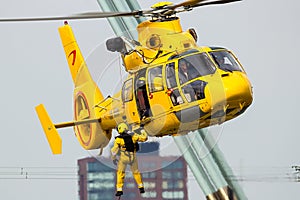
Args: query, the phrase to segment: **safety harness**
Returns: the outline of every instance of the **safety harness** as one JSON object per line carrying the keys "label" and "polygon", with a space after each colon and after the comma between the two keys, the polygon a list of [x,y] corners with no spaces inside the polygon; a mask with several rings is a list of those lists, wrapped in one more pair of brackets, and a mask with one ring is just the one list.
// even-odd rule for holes
{"label": "safety harness", "polygon": [[125,148],[126,150],[124,151],[133,152],[135,151],[136,153],[139,149],[139,145],[136,141],[136,143],[133,143],[132,137],[127,131],[116,137],[117,138],[122,138],[124,140],[125,144]]}

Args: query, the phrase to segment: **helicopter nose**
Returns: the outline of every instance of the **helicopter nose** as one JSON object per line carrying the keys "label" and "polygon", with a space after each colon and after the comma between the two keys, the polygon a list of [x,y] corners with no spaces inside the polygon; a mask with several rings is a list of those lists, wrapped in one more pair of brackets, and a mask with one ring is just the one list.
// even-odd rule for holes
{"label": "helicopter nose", "polygon": [[223,116],[227,113],[232,112],[231,114],[235,115],[240,112],[244,110],[251,104],[253,99],[252,94],[252,88],[250,82],[245,74],[240,72],[232,72],[230,73],[223,73],[214,75],[208,80],[208,84],[206,88],[206,97],[209,107],[208,107],[211,111],[213,116]]}
{"label": "helicopter nose", "polygon": [[253,99],[252,87],[250,82],[247,77],[244,73],[236,72],[234,73],[227,73],[221,74],[222,80],[224,86],[224,90],[226,99],[226,103],[228,108],[235,107],[239,106],[241,109],[246,106],[248,107],[251,103],[252,103]]}

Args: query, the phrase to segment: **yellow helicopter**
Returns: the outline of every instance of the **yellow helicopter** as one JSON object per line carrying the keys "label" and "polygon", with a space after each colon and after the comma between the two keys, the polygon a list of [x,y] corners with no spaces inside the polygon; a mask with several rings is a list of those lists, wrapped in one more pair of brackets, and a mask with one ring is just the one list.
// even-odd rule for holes
{"label": "yellow helicopter", "polygon": [[59,20],[117,17],[133,16],[138,17],[150,17],[150,20],[142,22],[137,26],[138,36],[138,41],[133,40],[123,37],[112,38],[106,41],[107,50],[120,53],[123,61],[123,65],[128,75],[122,86],[122,90],[111,96],[103,97],[102,93],[92,78],[81,53],[70,26],[67,22],[59,29],[60,36],[74,84],[74,121],[54,124],[51,120],[42,104],[37,106],[36,110],[49,143],[53,154],[60,154],[62,150],[62,141],[56,129],[73,126],[78,140],[83,148],[87,150],[96,149],[103,149],[109,142],[114,128],[120,123],[125,121],[133,131],[143,127],[149,136],[158,137],[186,134],[191,131],[221,123],[239,116],[251,105],[253,98],[252,87],[245,71],[235,55],[228,49],[220,47],[197,46],[197,34],[193,28],[183,32],[177,13],[189,11],[194,8],[208,5],[230,3],[240,0],[190,0],[175,4],[168,2],[162,2],[155,4],[148,10],[144,10],[128,12],[103,12],[83,13],[62,17],[27,18],[15,19],[1,19],[0,21],[26,21]]}

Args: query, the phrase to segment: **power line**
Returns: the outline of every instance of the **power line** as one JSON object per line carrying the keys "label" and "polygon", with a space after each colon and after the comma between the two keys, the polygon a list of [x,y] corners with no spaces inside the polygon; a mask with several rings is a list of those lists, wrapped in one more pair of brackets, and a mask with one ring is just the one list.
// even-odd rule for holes
{"label": "power line", "polygon": [[78,168],[76,167],[42,167],[38,166],[32,167],[16,167],[10,166],[6,167],[2,166],[0,168],[0,179],[7,180],[22,180],[26,179],[45,180],[78,180]]}
{"label": "power line", "polygon": [[[20,180],[24,179],[31,180],[79,180],[78,171],[78,167],[12,167],[14,166],[5,167],[1,166],[0,169],[0,180]],[[244,167],[234,170],[236,173],[236,175],[228,178],[235,181],[244,182],[300,182],[300,166],[295,166],[291,167]],[[188,170],[187,179],[193,181],[195,179],[191,171]]]}

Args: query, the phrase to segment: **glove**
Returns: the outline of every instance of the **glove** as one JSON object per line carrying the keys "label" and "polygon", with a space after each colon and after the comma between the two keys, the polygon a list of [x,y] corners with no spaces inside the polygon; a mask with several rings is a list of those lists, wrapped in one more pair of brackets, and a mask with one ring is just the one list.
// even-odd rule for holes
{"label": "glove", "polygon": [[135,133],[136,133],[140,135],[142,130],[144,130],[143,127],[141,127],[137,129],[136,128]]}

